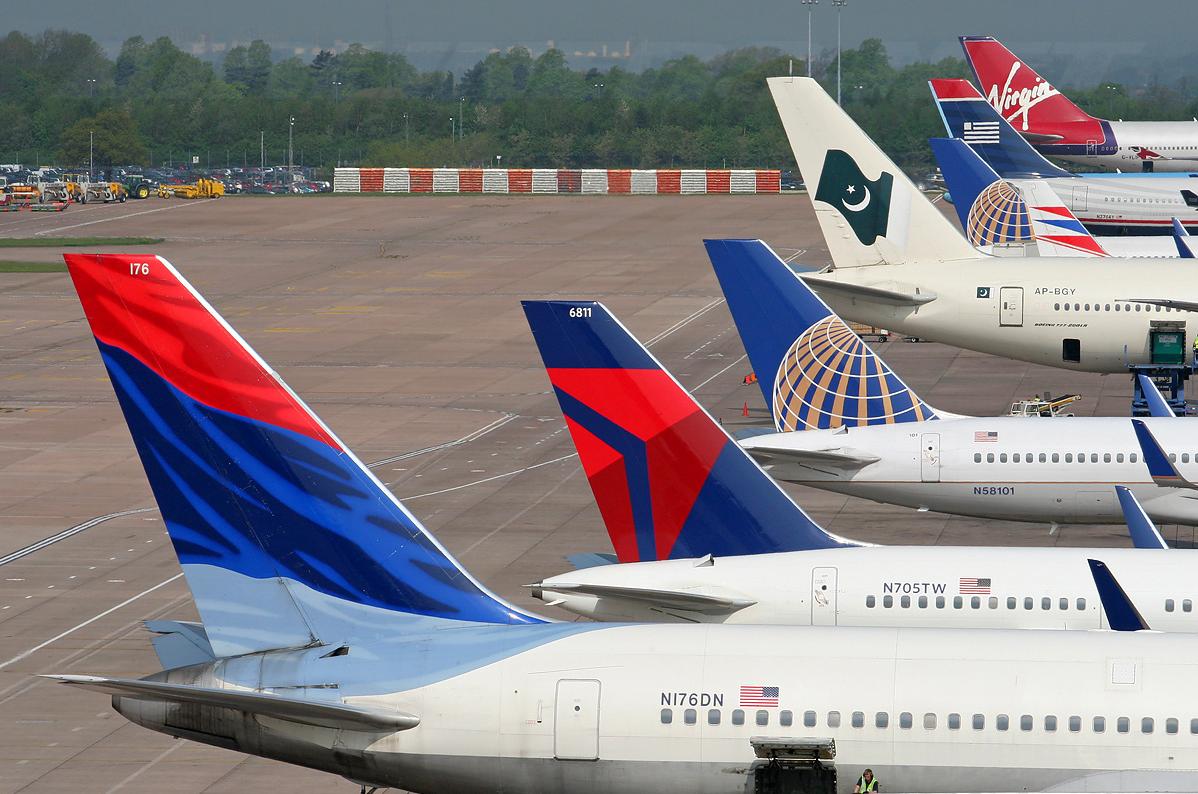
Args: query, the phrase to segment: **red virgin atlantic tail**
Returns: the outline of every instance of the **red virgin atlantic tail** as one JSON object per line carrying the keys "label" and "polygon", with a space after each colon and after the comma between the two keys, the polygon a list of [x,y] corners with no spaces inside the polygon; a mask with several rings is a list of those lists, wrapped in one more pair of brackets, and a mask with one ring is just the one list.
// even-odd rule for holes
{"label": "red virgin atlantic tail", "polygon": [[1081,144],[1104,140],[1101,122],[1083,111],[996,39],[986,36],[962,36],[960,40],[967,59],[976,77],[982,93],[990,104],[1017,130],[1034,143],[1063,144]]}

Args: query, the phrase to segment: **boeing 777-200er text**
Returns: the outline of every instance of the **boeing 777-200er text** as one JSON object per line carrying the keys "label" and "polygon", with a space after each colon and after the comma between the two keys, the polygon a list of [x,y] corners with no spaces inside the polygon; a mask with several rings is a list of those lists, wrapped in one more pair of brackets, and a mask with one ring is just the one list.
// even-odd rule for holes
{"label": "boeing 777-200er text", "polygon": [[995,355],[1084,371],[1126,373],[1128,365],[1152,363],[1151,336],[1165,328],[1185,334],[1184,352],[1191,349],[1198,329],[1198,269],[1180,266],[1177,260],[1142,258],[994,257],[979,253],[812,79],[780,77],[768,81],[832,259],[832,267],[804,277],[840,317]]}
{"label": "boeing 777-200er text", "polygon": [[[467,572],[181,277],[160,256],[69,254],[67,263],[204,625],[175,624],[189,642],[161,645],[165,669],[142,680],[62,674],[65,685],[100,690],[126,718],[161,733],[339,774],[361,785],[425,792],[535,792],[738,794],[753,789],[761,768],[753,744],[833,750],[837,766],[873,768],[891,791],[1198,790],[1197,635],[1176,633],[893,629],[699,625],[549,623],[498,598]],[[719,445],[731,459],[742,452],[727,438]],[[853,787],[846,774],[836,788],[845,794]],[[747,504],[750,516],[769,506]]]}

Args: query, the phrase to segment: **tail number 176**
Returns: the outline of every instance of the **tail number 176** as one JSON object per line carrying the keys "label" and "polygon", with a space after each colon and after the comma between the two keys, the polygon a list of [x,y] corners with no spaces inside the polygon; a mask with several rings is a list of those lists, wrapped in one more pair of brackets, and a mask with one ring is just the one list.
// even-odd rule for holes
{"label": "tail number 176", "polygon": [[132,276],[145,276],[150,274],[150,265],[147,263],[137,263],[131,262],[129,265],[129,274]]}

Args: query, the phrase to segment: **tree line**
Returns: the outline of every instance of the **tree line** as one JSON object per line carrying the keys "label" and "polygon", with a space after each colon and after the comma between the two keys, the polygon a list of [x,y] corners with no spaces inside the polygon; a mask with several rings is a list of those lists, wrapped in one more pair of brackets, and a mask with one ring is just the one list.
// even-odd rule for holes
{"label": "tree line", "polygon": [[[416,69],[402,54],[373,51],[355,43],[340,53],[322,51],[309,61],[294,56],[277,61],[263,40],[229,49],[217,64],[182,51],[169,39],[128,38],[114,60],[87,34],[53,30],[33,36],[11,31],[0,44],[0,162],[84,164],[92,145],[96,164],[182,164],[197,156],[201,168],[286,163],[289,131],[295,163],[326,168],[336,165],[483,165],[496,162],[515,167],[789,167],[794,163],[764,81],[767,76],[806,72],[805,60],[773,48],[743,48],[706,60],[688,55],[636,74],[615,65],[607,69],[572,69],[563,53],[553,48],[536,57],[523,47],[492,53],[461,75]],[[918,171],[932,166],[926,138],[944,133],[925,84],[929,78],[969,76],[961,58],[893,67],[881,40],[871,39],[841,53],[844,108],[905,168]],[[1198,90],[1183,82],[1134,92],[1110,85],[1070,93],[1085,108],[1111,119],[1190,118],[1198,113]],[[835,94],[835,56],[825,53],[813,66],[816,77]]]}

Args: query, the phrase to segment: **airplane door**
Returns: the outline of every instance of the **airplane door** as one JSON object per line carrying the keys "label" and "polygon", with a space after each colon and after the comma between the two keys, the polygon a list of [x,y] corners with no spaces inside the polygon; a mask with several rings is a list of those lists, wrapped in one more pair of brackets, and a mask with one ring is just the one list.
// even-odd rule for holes
{"label": "airplane door", "polygon": [[940,435],[936,433],[922,433],[921,438],[921,454],[920,458],[921,482],[940,482]]}
{"label": "airplane door", "polygon": [[1088,186],[1082,185],[1075,185],[1073,188],[1073,201],[1070,209],[1075,213],[1087,211],[1088,207]]}
{"label": "airplane door", "polygon": [[1097,157],[1097,141],[1092,139],[1086,141],[1086,145],[1087,155],[1091,157]]}
{"label": "airplane door", "polygon": [[816,626],[835,626],[837,622],[837,567],[817,567],[812,570],[812,606],[811,625]]}
{"label": "airplane door", "polygon": [[554,746],[555,758],[565,760],[598,760],[600,682],[596,680],[559,680],[557,685],[554,727]]}
{"label": "airplane door", "polygon": [[999,291],[1000,315],[1000,327],[1021,327],[1023,323],[1023,287],[1001,287]]}

